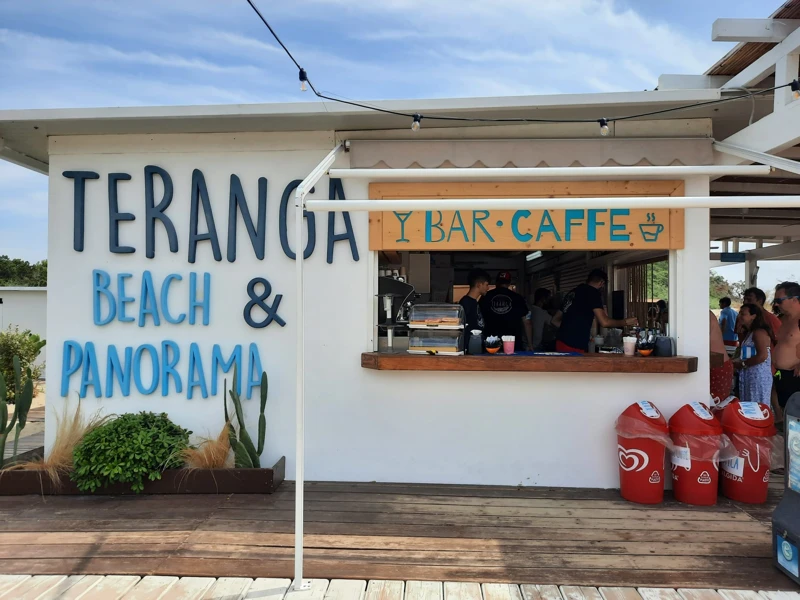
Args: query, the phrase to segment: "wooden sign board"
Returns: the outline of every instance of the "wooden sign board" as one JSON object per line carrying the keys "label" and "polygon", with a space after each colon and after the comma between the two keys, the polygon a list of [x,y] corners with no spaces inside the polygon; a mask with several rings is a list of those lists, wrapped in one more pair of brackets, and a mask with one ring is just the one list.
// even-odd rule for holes
{"label": "wooden sign board", "polygon": [[[475,210],[391,211],[370,214],[370,247],[374,250],[416,251],[457,250],[588,250],[675,249],[683,247],[683,210],[646,209],[647,199],[643,196],[641,209],[559,209],[555,201],[552,210]],[[571,192],[579,191],[581,196],[612,196],[631,195],[631,184],[652,184],[646,187],[634,186],[652,195],[670,195],[683,187],[681,182],[652,182],[574,182],[567,184],[540,183],[524,184],[532,193],[523,196],[519,192],[519,184],[393,184],[372,184],[369,191],[372,198],[493,197],[544,197],[558,195],[558,186],[568,186]],[[503,187],[512,186],[515,194],[503,194]],[[556,193],[542,194],[543,189]]]}

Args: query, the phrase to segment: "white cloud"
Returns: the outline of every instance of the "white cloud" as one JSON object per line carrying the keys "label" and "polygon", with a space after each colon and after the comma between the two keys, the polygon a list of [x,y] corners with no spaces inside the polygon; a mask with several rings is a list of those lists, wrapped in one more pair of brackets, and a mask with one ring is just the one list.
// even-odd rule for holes
{"label": "white cloud", "polygon": [[[318,87],[341,97],[354,99],[521,95],[604,92],[653,88],[660,72],[701,73],[725,50],[685,33],[665,8],[662,21],[644,17],[651,4],[629,2],[633,9],[612,0],[415,0],[296,0],[284,3],[256,1]],[[212,0],[139,0],[135,2],[110,2],[106,0],[28,0],[0,3],[0,108],[23,108],[240,103],[313,100],[310,94],[299,94],[296,70],[245,2]],[[0,253],[14,247],[35,256],[47,242],[39,229],[44,218],[46,178],[0,162]]]}

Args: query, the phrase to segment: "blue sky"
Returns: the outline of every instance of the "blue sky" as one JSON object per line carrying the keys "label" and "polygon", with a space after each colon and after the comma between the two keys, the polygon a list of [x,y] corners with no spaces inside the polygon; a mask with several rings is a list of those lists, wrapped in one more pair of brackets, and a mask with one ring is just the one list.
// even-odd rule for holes
{"label": "blue sky", "polygon": [[[710,42],[711,23],[718,17],[766,17],[780,4],[779,0],[467,0],[295,0],[288,2],[261,0],[256,3],[306,69],[318,89],[350,98],[367,99],[485,96],[640,90],[654,88],[660,73],[701,73],[732,46]],[[136,2],[99,0],[0,0],[0,109],[185,104],[251,103],[312,100],[298,89],[297,72],[244,0],[140,0]],[[46,177],[0,162],[0,253],[35,261],[46,257]]]}

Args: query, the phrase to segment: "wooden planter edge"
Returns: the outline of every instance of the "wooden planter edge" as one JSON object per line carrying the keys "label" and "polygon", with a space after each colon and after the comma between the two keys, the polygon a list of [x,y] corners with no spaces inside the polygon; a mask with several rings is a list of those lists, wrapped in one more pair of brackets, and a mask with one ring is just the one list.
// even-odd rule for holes
{"label": "wooden planter edge", "polygon": [[[142,495],[165,494],[269,494],[275,491],[285,479],[285,457],[282,456],[272,468],[228,469],[170,469],[163,472],[160,480],[145,482]],[[63,481],[60,486],[53,486],[49,478],[42,471],[24,470],[7,470],[0,472],[0,496],[25,495],[135,495],[127,484],[115,484],[92,493],[81,492],[71,480]]]}

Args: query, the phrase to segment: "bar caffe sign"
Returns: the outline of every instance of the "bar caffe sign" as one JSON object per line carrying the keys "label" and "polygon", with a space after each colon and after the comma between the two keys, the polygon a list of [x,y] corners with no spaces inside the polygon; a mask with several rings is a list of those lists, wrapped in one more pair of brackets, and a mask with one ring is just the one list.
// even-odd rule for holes
{"label": "bar caffe sign", "polygon": [[383,249],[402,250],[453,250],[476,249],[502,250],[527,249],[569,249],[574,250],[650,248],[655,249],[669,249],[670,210],[590,209],[570,209],[566,210],[535,210],[499,211],[477,210],[390,212],[383,214]]}
{"label": "bar caffe sign", "polygon": [[[617,208],[561,209],[554,208],[545,210],[466,210],[388,211],[370,214],[370,247],[374,250],[416,251],[453,250],[584,250],[677,249],[683,247],[683,210],[663,209],[623,209]],[[393,194],[379,195],[385,198],[398,197]],[[647,198],[642,198],[642,205],[646,207]]]}

